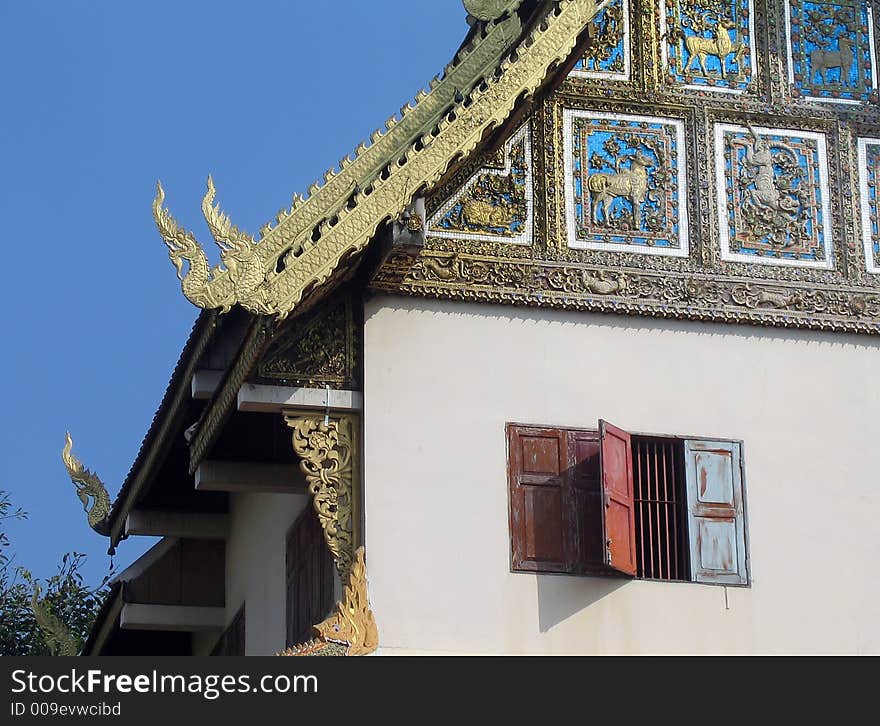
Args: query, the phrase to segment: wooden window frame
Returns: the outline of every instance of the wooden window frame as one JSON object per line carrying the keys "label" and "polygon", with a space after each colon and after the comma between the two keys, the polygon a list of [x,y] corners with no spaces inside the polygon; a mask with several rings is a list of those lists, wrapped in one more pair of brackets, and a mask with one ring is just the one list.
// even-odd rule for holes
{"label": "wooden window frame", "polygon": [[[543,569],[539,566],[523,566],[517,555],[516,526],[522,526],[522,522],[517,520],[516,513],[518,492],[517,488],[515,460],[512,449],[513,431],[518,429],[535,432],[552,431],[565,433],[566,443],[583,435],[590,437],[601,436],[602,421],[598,428],[581,428],[507,422],[505,426],[505,434],[508,475],[509,528],[510,542],[510,571],[515,573],[591,575],[625,577],[644,581],[675,582],[733,587],[751,587],[751,562],[748,521],[749,523],[745,463],[745,444],[743,440],[706,436],[651,433],[628,431],[634,441],[655,440],[667,440],[676,443],[681,459],[678,463],[682,466],[681,480],[674,483],[679,489],[676,493],[676,503],[681,509],[682,517],[683,537],[686,547],[691,541],[691,531],[694,526],[694,517],[688,507],[688,485],[686,479],[684,454],[687,442],[700,442],[734,445],[738,451],[739,494],[741,498],[742,543],[742,581],[713,581],[705,579],[695,579],[695,570],[690,560],[692,555],[691,550],[687,551],[685,577],[652,577],[624,574],[608,566],[606,562],[591,561],[584,557],[583,544],[584,540],[582,523],[576,516],[572,535],[578,543],[578,552],[566,568]],[[602,538],[606,536],[603,516],[601,522]],[[571,482],[566,482],[563,486],[573,490]],[[569,451],[569,462],[573,461]]]}
{"label": "wooden window frame", "polygon": [[[323,530],[313,506],[309,502],[287,531],[285,539],[285,588],[286,592],[285,613],[286,647],[291,647],[312,637],[311,628],[325,618],[331,610],[336,600],[335,593],[336,578],[333,557],[327,546]],[[302,585],[306,576],[312,577],[301,592],[296,586],[298,581]],[[299,549],[304,537],[307,548],[305,552]],[[312,559],[304,562],[303,557]]]}

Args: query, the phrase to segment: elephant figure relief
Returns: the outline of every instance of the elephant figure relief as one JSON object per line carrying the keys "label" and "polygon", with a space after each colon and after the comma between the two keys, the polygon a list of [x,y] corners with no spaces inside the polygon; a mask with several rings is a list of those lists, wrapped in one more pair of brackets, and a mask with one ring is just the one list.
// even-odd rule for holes
{"label": "elephant figure relief", "polygon": [[[620,157],[616,162],[617,173],[595,172],[588,175],[587,186],[592,198],[592,219],[594,224],[599,225],[599,212],[601,207],[607,224],[610,219],[609,206],[617,198],[624,198],[632,205],[632,229],[641,229],[641,211],[648,191],[649,179],[648,169],[654,165],[653,159],[644,154],[638,152],[634,154]],[[626,159],[630,159],[630,168],[621,171],[621,163]]]}

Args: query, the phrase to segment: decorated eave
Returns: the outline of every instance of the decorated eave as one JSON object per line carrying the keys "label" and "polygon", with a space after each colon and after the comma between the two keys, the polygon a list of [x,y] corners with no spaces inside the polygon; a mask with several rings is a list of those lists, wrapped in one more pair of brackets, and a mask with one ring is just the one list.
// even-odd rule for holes
{"label": "decorated eave", "polygon": [[454,163],[472,154],[525,100],[540,88],[560,65],[571,57],[587,24],[606,3],[587,0],[505,2],[501,0],[466,0],[465,5],[475,23],[468,40],[444,71],[369,138],[309,188],[306,195],[294,195],[292,206],[262,227],[256,237],[238,228],[217,204],[214,182],[210,178],[201,209],[221,256],[222,265],[211,270],[206,254],[192,233],[180,227],[165,205],[165,192],[159,184],[153,207],[155,220],[180,278],[184,295],[197,307],[225,312],[238,305],[252,313],[283,319],[295,311],[309,292],[324,285],[342,265],[349,265],[369,244],[383,224],[405,218],[410,232],[424,232],[424,221],[411,203],[434,187]]}
{"label": "decorated eave", "polygon": [[192,233],[180,227],[164,204],[165,194],[160,184],[153,205],[155,220],[180,278],[184,296],[202,309],[130,472],[112,504],[98,477],[86,469],[66,445],[63,459],[96,531],[110,537],[110,553],[124,536],[125,517],[140,503],[172,449],[179,446],[187,413],[191,381],[203,355],[216,339],[221,314],[238,307],[248,320],[239,350],[191,433],[188,468],[190,475],[214,441],[236,393],[280,321],[318,305],[340,282],[353,274],[365,249],[389,223],[404,220],[412,236],[424,238],[424,221],[415,203],[465,161],[489,145],[523,114],[536,91],[559,85],[586,39],[583,28],[608,1],[564,0],[560,2],[465,0],[471,30],[450,64],[369,139],[316,182],[254,237],[236,227],[215,202],[216,190],[210,177],[201,210],[221,254],[221,265],[210,269],[206,254]]}
{"label": "decorated eave", "polygon": [[[127,516],[146,501],[152,488],[173,466],[181,477],[191,476],[206,451],[213,445],[242,383],[286,318],[301,317],[356,273],[365,249],[373,243],[381,258],[391,225],[407,230],[404,238],[424,241],[425,223],[422,198],[474,155],[494,146],[526,112],[537,90],[550,90],[561,82],[585,42],[585,26],[608,1],[582,0],[540,1],[464,0],[471,29],[452,62],[423,90],[351,154],[329,171],[255,236],[239,229],[215,202],[216,190],[211,178],[201,208],[212,236],[220,249],[221,265],[212,269],[194,235],[180,227],[164,204],[165,192],[159,184],[153,206],[155,220],[178,274],[185,297],[202,310],[181,355],[166,392],[128,476],[113,504],[99,478],[78,460],[68,439],[62,457],[96,532],[109,536],[111,554],[124,536]],[[373,650],[376,638],[367,600],[363,550],[353,551],[353,542],[343,543],[347,557],[335,551],[328,537],[343,583],[347,582],[345,607],[314,631],[317,639],[294,649],[289,654],[320,654],[341,646],[351,654]],[[223,322],[236,315],[239,323],[233,336],[238,349],[209,400],[193,408],[191,384],[201,361],[223,335]],[[124,589],[118,584],[98,619],[85,652],[99,652],[108,634],[118,630]],[[308,445],[310,434],[299,453],[308,479],[308,467],[322,465]],[[330,427],[330,435],[343,436],[344,421]],[[340,628],[354,628],[346,639],[333,639]],[[290,419],[286,423],[293,429],[310,421]],[[186,451],[188,466],[179,467],[182,450]],[[181,497],[193,494],[189,485],[185,493],[172,481]],[[351,612],[359,612],[354,622],[347,622]]]}

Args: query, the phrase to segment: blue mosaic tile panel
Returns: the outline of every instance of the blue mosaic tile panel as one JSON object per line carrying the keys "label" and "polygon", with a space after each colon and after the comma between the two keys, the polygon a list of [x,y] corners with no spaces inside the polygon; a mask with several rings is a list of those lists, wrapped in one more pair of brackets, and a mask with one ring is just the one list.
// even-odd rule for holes
{"label": "blue mosaic tile panel", "polygon": [[848,103],[857,103],[869,100],[876,91],[876,64],[873,20],[870,4],[864,0],[839,0],[832,2],[805,0],[787,0],[787,25],[789,65],[789,79],[797,93],[822,101]]}
{"label": "blue mosaic tile panel", "polygon": [[826,140],[823,133],[718,124],[715,128],[715,156],[722,260],[765,264],[833,268],[832,232],[829,199]]}
{"label": "blue mosaic tile panel", "polygon": [[565,114],[566,207],[568,242],[570,247],[654,254],[686,256],[688,252],[684,125],[681,120],[569,110]]}
{"label": "blue mosaic tile panel", "polygon": [[754,70],[754,12],[752,0],[666,0],[665,32],[667,65],[670,82],[692,89],[739,93],[745,92],[753,80]]}
{"label": "blue mosaic tile panel", "polygon": [[591,48],[577,63],[572,71],[572,76],[598,79],[615,80],[629,80],[631,74],[629,8],[629,0],[614,0],[588,25],[587,32],[591,38]]}

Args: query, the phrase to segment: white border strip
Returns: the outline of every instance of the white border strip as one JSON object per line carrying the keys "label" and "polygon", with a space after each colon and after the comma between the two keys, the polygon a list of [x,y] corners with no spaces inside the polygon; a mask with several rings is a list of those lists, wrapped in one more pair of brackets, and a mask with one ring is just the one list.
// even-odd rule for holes
{"label": "white border strip", "polygon": [[[828,169],[826,139],[823,133],[762,127],[753,127],[757,133],[797,138],[809,138],[817,141],[823,229],[824,261],[799,260],[784,258],[775,258],[730,252],[729,211],[727,203],[726,176],[724,148],[724,133],[728,131],[749,134],[749,128],[732,124],[715,124],[714,147],[716,170],[716,190],[719,234],[722,260],[758,264],[793,267],[805,267],[825,269],[834,269],[834,252],[832,228],[832,220],[829,203]],[[736,163],[736,159],[731,159],[731,163]]]}
{"label": "white border strip", "polygon": [[[686,153],[684,122],[678,119],[583,111],[572,109],[563,109],[564,132],[564,163],[567,242],[570,248],[614,251],[661,256],[688,257],[689,253]],[[678,235],[679,248],[668,248],[631,244],[593,242],[578,239],[574,198],[573,139],[573,118],[604,119],[635,122],[660,123],[673,126],[676,130],[677,152],[679,230]]]}
{"label": "white border strip", "polygon": [[[867,145],[880,146],[880,139],[874,138],[858,138],[858,166],[862,232],[867,271],[873,274],[880,274],[880,255],[875,255],[874,248],[875,243],[870,216],[870,191],[868,187]],[[874,191],[880,203],[880,188]]]}

